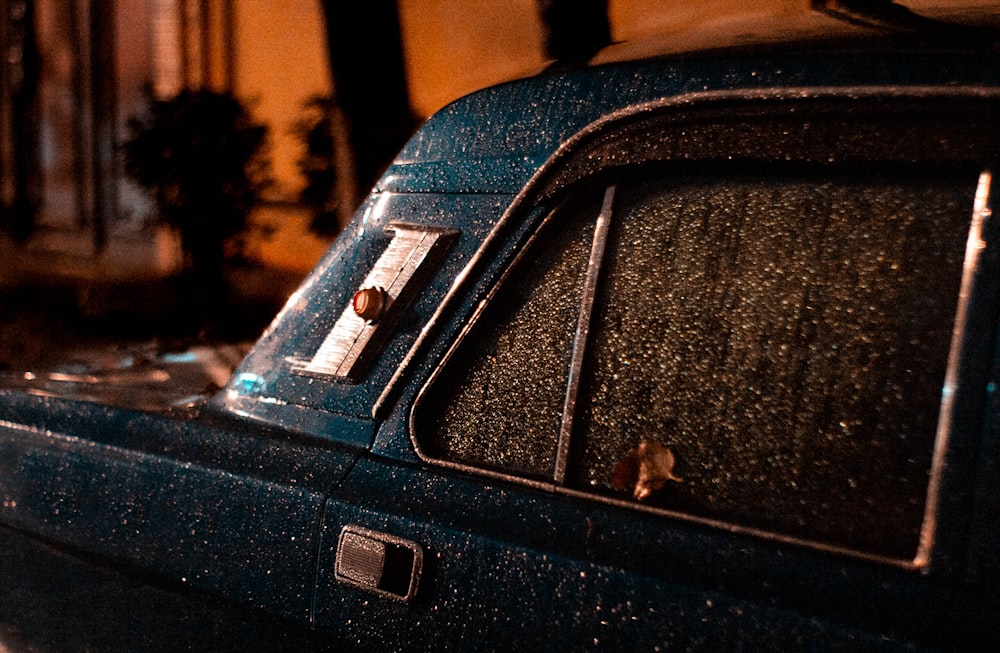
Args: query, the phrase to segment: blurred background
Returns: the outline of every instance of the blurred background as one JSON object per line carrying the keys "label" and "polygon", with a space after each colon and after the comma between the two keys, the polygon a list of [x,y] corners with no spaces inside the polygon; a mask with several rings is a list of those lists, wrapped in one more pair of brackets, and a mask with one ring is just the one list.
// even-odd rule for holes
{"label": "blurred background", "polygon": [[[595,0],[369,0],[363,3],[309,0],[0,0],[0,372],[60,357],[61,350],[87,338],[165,336],[237,338],[253,338],[327,248],[392,157],[423,119],[456,97],[492,83],[538,70],[555,58],[582,58],[610,40],[609,28],[632,30],[626,17],[640,10],[642,2]],[[229,157],[200,166],[207,153],[229,148]],[[571,29],[577,35],[560,47],[557,34]],[[579,26],[589,19],[591,36],[581,40]],[[188,144],[203,142],[202,150],[180,151]],[[235,186],[240,193],[226,195],[217,189]]]}
{"label": "blurred background", "polygon": [[[390,159],[423,118],[454,97],[543,63],[541,3],[373,0],[363,3],[303,0],[0,0],[0,373],[56,365],[71,350],[118,340],[157,338],[176,350],[197,341],[253,339],[331,242]],[[199,165],[207,152],[227,149],[230,157]],[[236,186],[242,192],[221,196],[204,178],[215,175],[215,188]],[[205,141],[201,150],[181,147]]]}

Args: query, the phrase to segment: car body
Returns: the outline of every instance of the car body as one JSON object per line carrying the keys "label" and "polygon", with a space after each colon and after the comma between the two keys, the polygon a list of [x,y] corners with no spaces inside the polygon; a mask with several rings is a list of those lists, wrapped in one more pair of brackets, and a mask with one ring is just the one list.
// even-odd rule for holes
{"label": "car body", "polygon": [[321,640],[374,649],[488,648],[858,650],[989,648],[1000,598],[1000,358],[997,354],[1000,231],[992,214],[992,171],[1000,143],[1000,53],[988,43],[958,43],[950,31],[944,45],[920,36],[831,39],[820,48],[801,42],[624,61],[547,73],[476,92],[432,116],[398,155],[336,243],[286,305],[221,391],[190,411],[144,412],[13,391],[0,392],[0,519],[5,527],[128,572],[223,599],[317,632]]}

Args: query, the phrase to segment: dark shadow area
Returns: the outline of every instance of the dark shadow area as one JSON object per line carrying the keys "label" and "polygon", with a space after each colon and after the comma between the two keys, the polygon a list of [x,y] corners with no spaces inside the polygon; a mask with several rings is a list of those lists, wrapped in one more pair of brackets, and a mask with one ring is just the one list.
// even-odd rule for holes
{"label": "dark shadow area", "polygon": [[0,527],[0,567],[5,570],[5,582],[0,588],[0,651],[15,653],[51,653],[67,651],[203,651],[207,652],[238,651],[312,651],[341,650],[303,626],[284,622],[249,610],[228,605],[208,597],[161,585],[146,584],[36,542],[15,531]]}
{"label": "dark shadow area", "polygon": [[183,406],[207,397],[226,384],[228,378],[301,281],[302,274],[257,267],[227,269],[228,297],[210,322],[191,312],[183,297],[182,278],[170,278],[140,282],[101,283],[37,278],[17,285],[0,285],[0,387],[142,410],[162,410]]}
{"label": "dark shadow area", "polygon": [[[119,365],[109,360],[125,351],[143,350],[153,357],[200,348],[226,352],[224,365],[234,365],[267,326],[302,279],[302,273],[278,271],[264,267],[243,266],[226,269],[229,292],[226,302],[218,307],[209,323],[189,311],[183,296],[183,279],[176,277],[143,282],[119,283],[33,279],[16,285],[0,286],[0,377],[8,381],[1,386],[11,387],[9,381],[29,372],[92,373],[98,368]],[[201,392],[206,388],[196,387],[191,392]],[[216,385],[221,374],[216,371]]]}

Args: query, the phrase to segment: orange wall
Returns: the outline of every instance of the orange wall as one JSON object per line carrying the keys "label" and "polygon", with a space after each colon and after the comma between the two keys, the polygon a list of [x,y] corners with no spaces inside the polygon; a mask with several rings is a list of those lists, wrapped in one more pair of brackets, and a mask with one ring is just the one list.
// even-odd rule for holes
{"label": "orange wall", "polygon": [[295,163],[303,151],[298,139],[291,131],[301,112],[302,103],[314,95],[329,95],[331,87],[325,41],[325,29],[320,3],[315,0],[240,0],[235,3],[235,70],[234,90],[237,96],[249,103],[255,117],[270,126],[271,158],[276,184],[272,191],[272,199],[294,200],[303,183]]}
{"label": "orange wall", "polygon": [[400,19],[412,106],[417,114],[426,117],[445,104],[469,92],[541,67],[544,62],[542,51],[542,29],[538,18],[535,0],[399,0]]}
{"label": "orange wall", "polygon": [[[452,100],[477,89],[541,69],[546,62],[543,52],[542,31],[535,0],[399,0],[400,19],[413,108],[420,115],[426,117]],[[613,42],[669,32],[720,16],[729,16],[736,20],[759,13],[779,14],[784,11],[800,11],[811,5],[809,0],[608,0],[608,10]]]}
{"label": "orange wall", "polygon": [[738,20],[742,17],[765,13],[773,15],[788,11],[801,11],[811,6],[811,0],[699,0],[695,2],[680,0],[667,1],[659,0],[609,0],[609,17],[612,29],[612,40],[616,42],[642,38],[657,34],[669,33],[704,22],[709,19],[725,16]]}

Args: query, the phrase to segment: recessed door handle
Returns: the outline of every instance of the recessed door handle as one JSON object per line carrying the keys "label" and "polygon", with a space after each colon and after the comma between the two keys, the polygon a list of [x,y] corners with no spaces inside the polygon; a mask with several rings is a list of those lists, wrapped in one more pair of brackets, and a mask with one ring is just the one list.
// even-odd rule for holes
{"label": "recessed door handle", "polygon": [[338,580],[396,600],[409,601],[416,593],[422,567],[423,552],[421,546],[414,542],[354,525],[346,525],[340,535],[336,553],[335,576]]}

